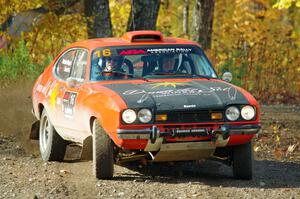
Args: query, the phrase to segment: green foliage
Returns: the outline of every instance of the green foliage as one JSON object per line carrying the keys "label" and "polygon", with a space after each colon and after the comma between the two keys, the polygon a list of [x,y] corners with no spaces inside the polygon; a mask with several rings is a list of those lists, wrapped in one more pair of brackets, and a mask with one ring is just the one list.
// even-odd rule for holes
{"label": "green foliage", "polygon": [[249,0],[235,0],[234,4],[228,2],[218,1],[215,6],[215,14],[213,38],[211,53],[218,71],[221,73],[226,69],[233,73],[233,83],[241,86],[252,93],[261,101],[271,103],[275,102],[288,103],[291,98],[299,97],[300,87],[300,62],[299,55],[300,47],[299,43],[300,39],[296,31],[298,25],[295,20],[298,15],[291,15],[292,9],[288,12],[285,10],[280,10],[272,8],[273,2],[266,0],[253,1]]}
{"label": "green foliage", "polygon": [[[295,102],[300,95],[300,16],[299,8],[300,0],[235,0],[229,1],[215,0],[214,20],[212,40],[212,49],[206,52],[220,75],[227,70],[233,73],[233,83],[242,87],[254,94],[258,99],[264,102],[282,102],[287,103],[292,97]],[[23,77],[34,77],[68,44],[80,40],[87,39],[87,30],[86,23],[89,19],[84,16],[82,4],[78,3],[78,9],[82,12],[60,15],[50,12],[39,18],[39,23],[29,32],[23,33],[21,38],[12,38],[5,36],[11,43],[10,50],[0,52],[0,80],[13,80]],[[157,24],[157,29],[163,32],[165,36],[192,38],[190,34],[183,34],[183,0],[161,0],[160,9]],[[120,36],[125,32],[131,7],[131,0],[109,0],[114,36]],[[46,0],[35,0],[29,1],[11,0],[9,6],[5,0],[0,0],[0,6],[4,8],[0,10],[0,20],[1,24],[11,14],[45,5]],[[189,26],[191,31],[191,25],[195,0],[189,0]],[[26,41],[26,45],[22,42],[20,40]]]}
{"label": "green foliage", "polygon": [[300,0],[277,0],[276,4],[273,5],[274,8],[282,9],[286,9],[290,8],[295,2],[295,6],[300,8]]}
{"label": "green foliage", "polygon": [[0,0],[0,9],[1,7],[0,14],[0,23],[2,24],[6,19],[9,16],[15,12],[16,13],[22,11],[39,7],[45,3],[47,1],[43,0],[32,0],[28,1],[16,0],[8,0],[10,1],[4,0]]}
{"label": "green foliage", "polygon": [[113,28],[113,35],[116,36],[122,36],[126,30],[127,28],[128,18],[130,14],[131,6],[131,0],[110,0],[109,3],[111,15],[111,17]]}
{"label": "green foliage", "polygon": [[33,79],[40,73],[42,68],[37,65],[32,63],[29,53],[27,49],[24,41],[19,41],[16,47],[13,51],[9,52],[10,51],[1,52],[0,55],[0,79],[5,81],[9,81],[13,80],[22,79],[28,78]]}
{"label": "green foliage", "polygon": [[[174,1],[166,0],[161,0],[161,2],[157,23],[157,29],[163,33],[166,36],[184,37],[188,38],[190,36],[183,33],[183,21],[182,23],[183,17],[183,0],[172,0]],[[193,5],[194,5],[194,0],[190,0],[190,12],[189,22],[191,22]]]}

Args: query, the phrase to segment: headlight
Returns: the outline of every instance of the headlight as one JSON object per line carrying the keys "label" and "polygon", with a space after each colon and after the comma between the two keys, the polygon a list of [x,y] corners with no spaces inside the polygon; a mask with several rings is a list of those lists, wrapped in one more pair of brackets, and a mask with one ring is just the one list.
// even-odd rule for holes
{"label": "headlight", "polygon": [[241,114],[242,118],[246,120],[250,120],[254,118],[255,116],[255,110],[252,106],[246,105],[248,106],[244,106],[241,110]]}
{"label": "headlight", "polygon": [[143,123],[147,123],[151,121],[152,119],[152,114],[150,110],[148,109],[141,109],[138,113],[138,117],[139,121]]}
{"label": "headlight", "polygon": [[240,114],[240,112],[238,108],[234,106],[230,106],[232,107],[228,107],[225,112],[226,118],[231,121],[235,121],[239,118]]}
{"label": "headlight", "polygon": [[137,117],[135,111],[131,109],[129,109],[125,110],[122,114],[122,118],[125,123],[129,124],[133,123],[136,119]]}

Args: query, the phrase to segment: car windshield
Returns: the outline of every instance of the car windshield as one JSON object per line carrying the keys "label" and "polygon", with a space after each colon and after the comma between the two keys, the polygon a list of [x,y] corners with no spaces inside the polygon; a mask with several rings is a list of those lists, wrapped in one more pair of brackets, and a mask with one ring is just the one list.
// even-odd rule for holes
{"label": "car windshield", "polygon": [[170,46],[162,45],[154,45],[150,46],[137,46],[123,47],[125,46],[118,47],[98,48],[93,51],[91,65],[91,81],[99,81],[116,79],[159,78],[168,78],[187,77],[191,78],[195,77],[216,78],[217,76],[213,68],[204,53],[199,47],[191,45],[174,45]]}

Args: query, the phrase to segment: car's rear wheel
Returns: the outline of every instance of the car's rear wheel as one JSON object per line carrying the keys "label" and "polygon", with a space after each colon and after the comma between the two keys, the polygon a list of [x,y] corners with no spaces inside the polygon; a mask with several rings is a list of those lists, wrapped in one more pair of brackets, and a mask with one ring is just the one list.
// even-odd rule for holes
{"label": "car's rear wheel", "polygon": [[67,142],[62,138],[60,136],[56,131],[54,127],[49,119],[47,112],[44,109],[43,111],[40,122],[39,135],[39,143],[41,156],[43,160],[48,161],[61,161],[64,159],[65,151],[66,153]]}
{"label": "car's rear wheel", "polygon": [[233,160],[232,165],[234,178],[236,179],[251,180],[252,178],[252,169],[253,159],[252,150],[252,146],[251,142],[245,144],[236,146],[233,147],[233,154],[232,158]]}
{"label": "car's rear wheel", "polygon": [[113,148],[113,143],[109,136],[101,126],[97,120],[96,118],[93,123],[93,171],[96,178],[101,179],[111,179],[113,176],[114,169]]}

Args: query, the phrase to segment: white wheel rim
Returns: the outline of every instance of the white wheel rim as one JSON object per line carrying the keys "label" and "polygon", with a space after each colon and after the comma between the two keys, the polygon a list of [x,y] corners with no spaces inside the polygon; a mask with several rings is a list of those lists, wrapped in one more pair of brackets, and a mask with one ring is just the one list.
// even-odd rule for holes
{"label": "white wheel rim", "polygon": [[51,131],[51,125],[50,125],[47,117],[46,115],[43,119],[42,124],[42,126],[40,138],[40,144],[41,150],[43,153],[46,149],[48,144],[48,136]]}

